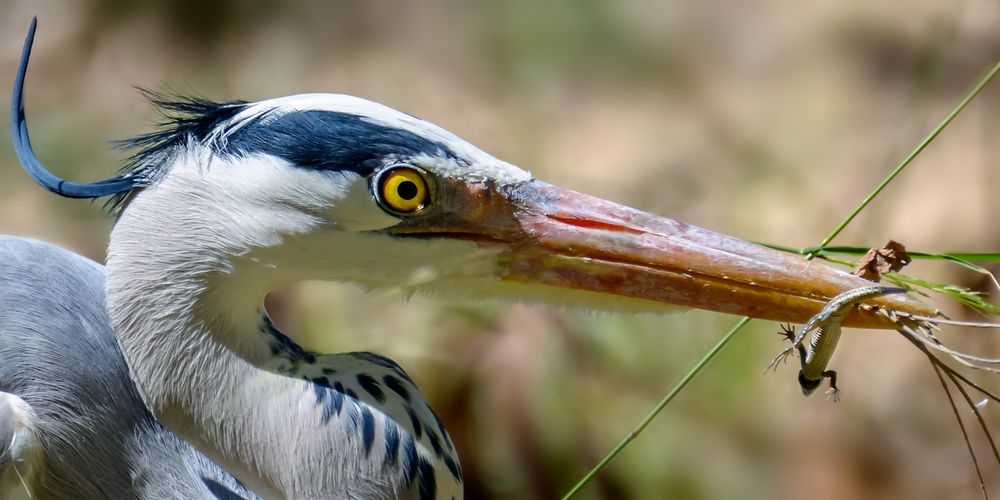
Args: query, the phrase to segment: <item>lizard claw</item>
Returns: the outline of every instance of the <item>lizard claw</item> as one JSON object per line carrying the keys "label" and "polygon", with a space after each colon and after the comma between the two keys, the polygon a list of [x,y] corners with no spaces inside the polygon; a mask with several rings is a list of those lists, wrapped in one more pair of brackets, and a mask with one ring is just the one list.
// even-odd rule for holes
{"label": "lizard claw", "polygon": [[786,361],[789,356],[794,356],[795,351],[794,346],[787,348],[778,354],[771,362],[765,370],[764,373],[766,373],[769,371],[776,371],[778,365]]}
{"label": "lizard claw", "polygon": [[777,334],[783,337],[790,342],[794,341],[796,336],[794,327],[790,323],[780,324],[780,330]]}
{"label": "lizard claw", "polygon": [[794,343],[796,337],[794,327],[790,324],[782,324],[780,326],[781,330],[777,333],[794,344],[784,350],[775,357],[764,371],[765,374],[769,371],[776,371],[778,365],[784,362],[786,362],[789,356],[795,357],[796,351],[796,346]]}
{"label": "lizard claw", "polygon": [[834,387],[832,387],[827,391],[828,397],[828,398],[834,402],[835,403],[840,401],[840,390]]}

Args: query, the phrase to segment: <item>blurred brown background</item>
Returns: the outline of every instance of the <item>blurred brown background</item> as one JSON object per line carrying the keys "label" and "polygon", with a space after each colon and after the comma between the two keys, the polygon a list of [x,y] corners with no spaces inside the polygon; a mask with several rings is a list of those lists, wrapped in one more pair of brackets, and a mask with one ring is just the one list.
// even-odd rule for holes
{"label": "blurred brown background", "polygon": [[[548,181],[748,239],[798,246],[815,245],[961,98],[1000,56],[1000,5],[994,0],[865,2],[581,0],[480,2],[217,1],[4,1],[0,2],[0,69],[6,96],[30,16],[41,19],[26,98],[35,147],[56,172],[77,181],[111,176],[123,158],[106,141],[148,131],[156,117],[132,86],[195,93],[214,99],[257,99],[309,91],[357,94],[435,122]],[[305,284],[283,296],[281,315],[302,340],[329,350],[371,350],[391,355],[414,374],[460,445],[470,498],[555,498],[613,447],[736,319],[698,311],[666,316],[593,315],[538,307],[468,304],[364,294],[350,286]],[[836,406],[819,395],[803,399],[791,364],[763,377],[760,373],[780,347],[776,324],[757,322],[732,343],[579,498],[914,499],[975,498],[977,489],[967,450],[927,361],[894,332],[848,332],[833,363],[845,396]],[[993,85],[834,243],[873,246],[893,238],[925,251],[996,251],[1000,246],[995,193],[1000,185],[1000,85]],[[46,239],[101,261],[111,221],[96,204],[57,198],[36,187],[20,170],[6,138],[0,144],[0,231]],[[907,268],[912,275],[971,286],[996,294],[978,275],[949,266],[920,263]],[[957,332],[948,337],[963,348],[996,355],[995,333]],[[994,493],[1000,491],[1000,468],[990,457],[981,432],[971,431]],[[984,410],[997,431],[1000,409],[991,404]],[[973,376],[1000,391],[1000,377]]]}

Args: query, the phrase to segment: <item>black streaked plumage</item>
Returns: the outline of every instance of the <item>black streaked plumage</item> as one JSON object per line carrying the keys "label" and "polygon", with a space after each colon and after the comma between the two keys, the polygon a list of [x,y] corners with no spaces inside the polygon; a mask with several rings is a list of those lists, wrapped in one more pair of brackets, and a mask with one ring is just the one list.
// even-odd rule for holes
{"label": "black streaked plumage", "polygon": [[282,158],[297,166],[319,169],[352,171],[364,176],[387,163],[422,155],[457,159],[456,155],[445,145],[399,128],[378,124],[360,116],[345,113],[317,110],[307,110],[282,113],[265,113],[231,134],[217,152],[222,155],[263,153]]}

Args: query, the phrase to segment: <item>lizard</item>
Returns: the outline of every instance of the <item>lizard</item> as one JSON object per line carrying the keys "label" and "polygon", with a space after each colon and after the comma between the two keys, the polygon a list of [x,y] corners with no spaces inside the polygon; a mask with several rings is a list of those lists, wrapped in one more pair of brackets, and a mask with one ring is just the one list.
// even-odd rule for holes
{"label": "lizard", "polygon": [[[869,286],[849,290],[831,299],[821,311],[809,319],[796,334],[794,329],[789,325],[783,325],[780,333],[793,344],[784,350],[771,363],[767,369],[775,368],[778,363],[797,350],[802,365],[797,378],[803,393],[807,396],[813,393],[821,384],[824,378],[830,378],[830,397],[835,401],[839,400],[839,390],[836,383],[837,377],[836,371],[826,369],[841,337],[841,323],[854,306],[864,299],[891,294],[904,293],[908,290],[903,288],[880,286]],[[812,332],[808,344],[804,342],[806,335]]]}

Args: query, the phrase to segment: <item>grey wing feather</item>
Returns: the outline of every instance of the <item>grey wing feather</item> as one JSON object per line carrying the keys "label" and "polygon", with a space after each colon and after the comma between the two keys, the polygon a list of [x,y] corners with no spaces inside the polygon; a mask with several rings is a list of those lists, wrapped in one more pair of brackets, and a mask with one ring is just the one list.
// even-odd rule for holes
{"label": "grey wing feather", "polygon": [[157,423],[143,405],[130,379],[105,312],[104,268],[95,262],[52,245],[18,237],[0,236],[0,391],[12,393],[26,401],[36,413],[39,437],[46,452],[35,495],[44,498],[257,498],[231,476]]}

